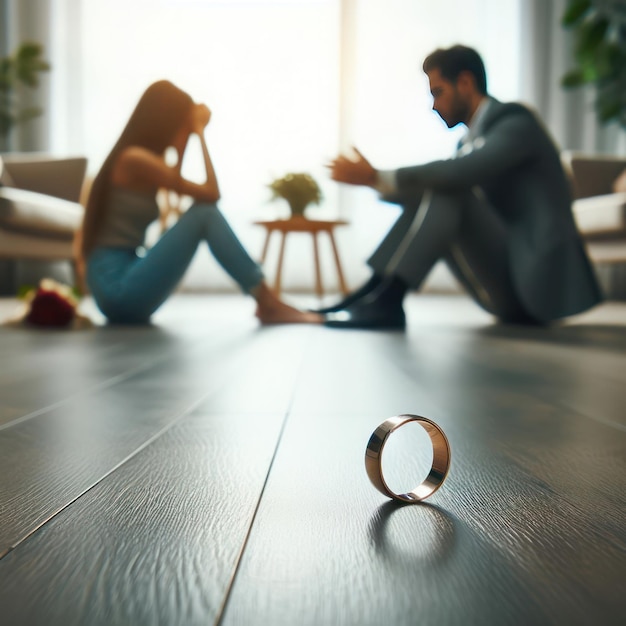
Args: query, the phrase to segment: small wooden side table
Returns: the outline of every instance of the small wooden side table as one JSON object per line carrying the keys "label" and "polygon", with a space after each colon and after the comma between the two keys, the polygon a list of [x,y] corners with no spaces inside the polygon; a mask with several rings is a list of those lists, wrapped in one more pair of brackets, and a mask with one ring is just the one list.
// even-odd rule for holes
{"label": "small wooden side table", "polygon": [[261,264],[265,262],[272,233],[276,231],[282,234],[274,286],[275,291],[280,295],[283,262],[287,235],[291,233],[310,233],[313,243],[315,274],[315,285],[316,293],[320,298],[323,294],[323,288],[320,267],[318,241],[317,237],[320,232],[324,232],[328,235],[332,249],[338,277],[339,286],[342,293],[348,293],[344,278],[339,255],[334,236],[334,228],[349,224],[344,220],[318,220],[310,219],[300,216],[294,216],[289,219],[285,219],[262,221],[257,221],[253,223],[266,229],[266,236],[261,257]]}

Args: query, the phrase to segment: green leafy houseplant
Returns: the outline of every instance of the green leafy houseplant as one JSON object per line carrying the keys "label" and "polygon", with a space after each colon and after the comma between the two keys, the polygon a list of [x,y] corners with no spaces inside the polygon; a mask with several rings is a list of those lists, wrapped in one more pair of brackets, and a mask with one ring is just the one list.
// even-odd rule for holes
{"label": "green leafy houseplant", "polygon": [[18,86],[21,84],[29,88],[36,88],[39,84],[39,73],[50,70],[50,65],[43,58],[43,48],[39,43],[27,42],[20,45],[14,54],[0,59],[0,141],[6,145],[10,134],[15,125],[34,118],[42,114],[41,107],[22,107],[19,101]]}
{"label": "green leafy houseplant", "polygon": [[288,202],[292,215],[296,215],[303,216],[305,208],[312,203],[319,204],[322,199],[322,193],[317,183],[309,174],[303,173],[288,173],[283,177],[275,180],[268,185],[273,194],[272,199],[282,198]]}
{"label": "green leafy houseplant", "polygon": [[577,65],[562,78],[562,85],[566,87],[577,87],[587,84],[594,84],[597,95],[595,105],[598,118],[601,123],[617,122],[626,129],[626,2],[622,0],[569,0],[561,21],[565,28],[572,29],[575,35],[575,44],[574,57]]}

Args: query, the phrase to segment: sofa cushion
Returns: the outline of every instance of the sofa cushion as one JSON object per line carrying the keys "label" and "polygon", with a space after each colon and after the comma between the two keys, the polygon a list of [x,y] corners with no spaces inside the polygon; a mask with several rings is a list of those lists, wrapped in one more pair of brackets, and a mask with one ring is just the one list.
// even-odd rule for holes
{"label": "sofa cushion", "polygon": [[65,261],[73,258],[73,243],[71,239],[44,236],[45,237],[21,233],[17,231],[11,231],[0,228],[0,259],[30,259],[52,261]]}
{"label": "sofa cushion", "polygon": [[615,182],[626,168],[626,158],[602,156],[569,155],[571,172],[573,177],[573,185],[574,195],[576,199],[599,196],[609,194],[613,191]]}
{"label": "sofa cushion", "polygon": [[613,182],[613,192],[618,193],[626,193],[626,168],[617,179]]}
{"label": "sofa cushion", "polygon": [[626,238],[626,193],[616,193],[578,199],[573,204],[573,210],[577,225],[580,231],[586,239],[595,238]]}
{"label": "sofa cushion", "polygon": [[52,196],[73,202],[79,202],[87,161],[84,157],[70,157],[66,158],[52,157],[39,153],[12,153],[3,155],[4,166],[13,181],[9,186]]}
{"label": "sofa cushion", "polygon": [[0,190],[0,228],[35,235],[42,235],[65,239],[72,239],[75,232],[80,226],[84,210],[80,204],[34,192],[3,186]]}
{"label": "sofa cushion", "polygon": [[0,158],[0,187],[5,186],[10,186],[14,184],[13,180],[10,175],[4,164],[1,155]]}

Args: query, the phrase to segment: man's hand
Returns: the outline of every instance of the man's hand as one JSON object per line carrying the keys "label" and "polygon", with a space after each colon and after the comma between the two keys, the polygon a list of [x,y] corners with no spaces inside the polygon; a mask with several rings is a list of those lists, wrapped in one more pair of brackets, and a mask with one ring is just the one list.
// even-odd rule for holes
{"label": "man's hand", "polygon": [[343,155],[341,155],[326,165],[330,170],[330,174],[332,179],[338,182],[355,185],[374,186],[377,180],[377,171],[361,153],[356,148],[352,148],[356,154],[356,159],[351,159]]}
{"label": "man's hand", "polygon": [[211,112],[209,108],[204,104],[195,104],[192,114],[192,122],[193,128],[195,133],[201,135],[208,124],[211,118]]}

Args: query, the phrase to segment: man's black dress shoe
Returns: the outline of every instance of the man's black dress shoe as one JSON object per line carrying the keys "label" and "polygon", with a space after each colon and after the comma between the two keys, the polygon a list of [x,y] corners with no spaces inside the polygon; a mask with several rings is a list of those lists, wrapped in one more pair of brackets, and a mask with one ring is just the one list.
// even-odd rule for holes
{"label": "man's black dress shoe", "polygon": [[404,312],[401,306],[392,308],[383,306],[377,301],[369,302],[360,301],[339,311],[327,313],[324,317],[324,325],[335,328],[354,328],[369,329],[392,330],[403,330],[406,325],[406,320]]}
{"label": "man's black dress shoe", "polygon": [[318,313],[321,315],[325,315],[328,313],[336,313],[337,311],[341,311],[352,304],[358,300],[358,298],[351,298],[349,297],[336,304],[332,304],[331,306],[322,307],[321,309],[308,309],[309,313]]}
{"label": "man's black dress shoe", "polygon": [[350,293],[343,299],[334,305],[317,309],[310,309],[310,312],[321,314],[323,315],[329,313],[338,312],[352,305],[359,300],[368,295],[383,283],[383,278],[374,274],[366,283],[356,290]]}
{"label": "man's black dress shoe", "polygon": [[341,311],[357,302],[359,298],[358,296],[354,297],[348,296],[343,300],[335,304],[330,306],[317,309],[309,309],[309,312],[316,313],[322,315],[324,315]]}

